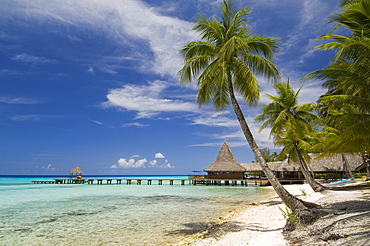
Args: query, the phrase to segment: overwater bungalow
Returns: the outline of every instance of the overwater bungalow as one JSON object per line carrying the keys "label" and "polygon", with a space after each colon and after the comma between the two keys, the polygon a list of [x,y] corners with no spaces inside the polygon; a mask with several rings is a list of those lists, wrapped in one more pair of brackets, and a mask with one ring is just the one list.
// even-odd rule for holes
{"label": "overwater bungalow", "polygon": [[[203,178],[210,179],[238,179],[257,178],[262,179],[264,178],[262,169],[258,163],[238,163],[235,158],[229,146],[225,140],[217,156],[215,161],[203,170],[208,174]],[[366,167],[362,157],[360,154],[349,154],[332,156],[331,157],[317,158],[318,154],[310,154],[312,160],[308,164],[314,174],[342,174],[346,172],[344,161],[347,161],[349,168],[351,172],[359,172],[364,171]],[[305,180],[300,167],[297,163],[295,163],[286,159],[284,161],[272,162],[268,162],[268,165],[275,174],[278,179],[285,180]]]}
{"label": "overwater bungalow", "polygon": [[241,165],[237,162],[230,148],[225,140],[214,162],[204,169],[204,172],[207,172],[207,179],[244,179],[244,174],[247,170]]}

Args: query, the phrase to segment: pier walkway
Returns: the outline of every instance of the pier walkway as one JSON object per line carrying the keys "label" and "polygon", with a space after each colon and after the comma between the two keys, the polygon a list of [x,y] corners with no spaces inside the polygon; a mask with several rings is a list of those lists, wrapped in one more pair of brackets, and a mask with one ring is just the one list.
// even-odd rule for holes
{"label": "pier walkway", "polygon": [[[105,184],[126,184],[128,185],[135,184],[139,185],[144,184],[150,185],[155,184],[160,185],[167,184],[171,185],[178,184],[185,185],[186,183],[192,185],[223,185],[229,185],[234,186],[239,185],[244,186],[248,186],[248,184],[252,184],[261,186],[268,185],[268,181],[265,179],[203,179],[193,179],[195,178],[187,179],[138,179],[132,178],[128,179],[122,178],[123,179],[111,178],[79,178],[81,179],[73,178],[60,178],[52,180],[34,180],[30,182],[41,184],[96,184],[100,185]],[[280,182],[289,184],[298,183],[291,180],[279,180]]]}

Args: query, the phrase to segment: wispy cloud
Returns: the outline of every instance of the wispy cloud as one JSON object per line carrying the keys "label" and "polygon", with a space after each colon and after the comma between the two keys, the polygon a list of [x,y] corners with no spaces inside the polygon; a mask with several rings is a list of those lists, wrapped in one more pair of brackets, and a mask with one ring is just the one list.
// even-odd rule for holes
{"label": "wispy cloud", "polygon": [[[175,76],[181,65],[181,61],[178,54],[178,50],[185,42],[196,39],[196,34],[191,31],[192,23],[173,17],[166,16],[157,11],[159,8],[153,8],[138,0],[123,1],[117,0],[109,0],[103,1],[97,0],[85,1],[73,0],[68,2],[56,0],[47,0],[33,1],[15,0],[10,4],[4,4],[0,13],[5,18],[27,18],[27,21],[36,21],[44,23],[54,23],[68,25],[91,30],[99,35],[103,35],[120,44],[126,47],[125,51],[131,53],[131,56],[136,57],[140,64],[136,67],[142,71],[150,71],[157,74]],[[29,63],[45,63],[54,61],[46,58],[31,56],[27,54],[20,54],[13,58],[14,59]],[[63,34],[70,39],[79,41],[81,39],[68,33]],[[107,69],[107,73],[115,71]],[[63,35],[62,31],[59,32]]]}
{"label": "wispy cloud", "polygon": [[86,71],[91,74],[94,75],[95,75],[95,71],[93,67],[91,67],[91,66],[87,68]]}
{"label": "wispy cloud", "polygon": [[89,120],[92,122],[99,125],[104,125],[102,122],[94,120]]}
{"label": "wispy cloud", "polygon": [[230,128],[233,127],[237,127],[239,126],[239,122],[235,119],[235,116],[231,115],[230,114],[230,113],[226,111],[224,112],[214,112],[212,108],[211,111],[202,111],[202,113],[198,115],[191,118],[192,123],[190,124],[195,125],[202,125],[216,127],[226,127]]}
{"label": "wispy cloud", "polygon": [[27,115],[16,115],[10,118],[11,120],[16,121],[39,121],[43,120],[58,119],[66,118],[66,116],[50,115],[42,115],[31,114]]}
{"label": "wispy cloud", "polygon": [[45,168],[45,166],[40,167],[45,170],[52,171],[63,170],[58,168],[57,168],[52,165],[53,164],[48,164]]}
{"label": "wispy cloud", "polygon": [[38,100],[32,99],[20,97],[0,97],[0,102],[10,104],[28,104],[32,105],[33,104],[37,104],[42,103]]}
{"label": "wispy cloud", "polygon": [[169,85],[167,82],[156,80],[157,81],[151,82],[147,85],[126,85],[121,88],[112,89],[107,96],[108,101],[101,104],[105,107],[115,107],[130,111],[136,111],[137,114],[136,118],[151,118],[163,112],[193,112],[197,110],[196,104],[188,102],[161,97],[165,89],[167,89]]}
{"label": "wispy cloud", "polygon": [[11,120],[16,121],[37,121],[41,120],[46,116],[38,115],[18,115],[11,117]]}
{"label": "wispy cloud", "polygon": [[57,63],[57,61],[52,59],[50,59],[43,57],[29,55],[25,53],[21,53],[23,54],[14,55],[16,56],[12,57],[12,60],[23,62],[29,64],[37,65],[44,64],[53,64]]}
{"label": "wispy cloud", "polygon": [[132,123],[127,123],[122,125],[122,127],[147,127],[150,125],[140,123],[138,122],[130,122]]}
{"label": "wispy cloud", "polygon": [[18,76],[22,74],[21,72],[10,69],[0,69],[0,77],[14,76]]}

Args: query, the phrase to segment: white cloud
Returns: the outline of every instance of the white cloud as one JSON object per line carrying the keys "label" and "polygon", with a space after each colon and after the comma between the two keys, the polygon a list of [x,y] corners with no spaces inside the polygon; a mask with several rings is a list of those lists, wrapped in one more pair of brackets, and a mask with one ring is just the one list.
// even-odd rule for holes
{"label": "white cloud", "polygon": [[[158,160],[153,160],[149,161],[145,158],[137,159],[141,157],[138,155],[132,155],[128,160],[124,158],[120,158],[117,162],[117,164],[111,165],[110,168],[114,169],[125,168],[123,169],[132,168],[173,168],[175,167],[171,165],[167,159],[166,159],[161,163],[158,162]],[[163,154],[159,153],[156,153],[154,158],[161,159],[165,158]]]}
{"label": "white cloud", "polygon": [[157,165],[158,168],[175,168],[175,167],[171,165],[168,161],[169,160],[165,160],[165,162],[161,165]]}
{"label": "white cloud", "polygon": [[108,101],[101,104],[105,107],[116,107],[131,111],[137,111],[137,115],[136,118],[150,118],[155,116],[162,112],[195,112],[198,108],[195,103],[185,102],[181,100],[177,100],[162,98],[161,95],[165,89],[169,86],[168,83],[161,81],[157,80],[148,84],[150,85],[126,85],[122,88],[112,89],[107,96]]}
{"label": "white cloud", "polygon": [[157,160],[153,160],[148,163],[153,167],[155,167],[158,162]]}
{"label": "white cloud", "polygon": [[118,164],[113,165],[109,168],[117,169],[115,168],[145,168],[145,163],[148,161],[144,158],[136,161],[136,160],[132,158],[128,160],[124,159],[125,158],[120,158],[117,162]]}
{"label": "white cloud", "polygon": [[161,153],[156,153],[155,156],[155,158],[165,158],[165,156]]}
{"label": "white cloud", "polygon": [[[197,36],[192,30],[192,23],[173,17],[165,16],[155,11],[161,7],[153,8],[138,0],[120,1],[122,0],[91,0],[87,1],[73,0],[69,1],[51,0],[27,1],[29,0],[14,0],[3,3],[0,14],[4,18],[26,18],[28,22],[34,20],[44,24],[49,22],[56,27],[65,26],[69,25],[80,28],[88,29],[98,34],[109,38],[118,43],[127,47],[126,51],[130,51],[132,55],[140,60],[142,64],[137,68],[147,72],[148,70],[160,75],[168,75],[175,76],[181,65],[181,60],[178,54],[178,49],[188,41],[195,40]],[[27,60],[30,62],[46,62],[49,60],[28,56],[22,58],[23,61]],[[81,39],[66,32],[61,35],[66,35],[67,39],[80,40]],[[143,46],[150,47],[150,52],[144,52]]]}

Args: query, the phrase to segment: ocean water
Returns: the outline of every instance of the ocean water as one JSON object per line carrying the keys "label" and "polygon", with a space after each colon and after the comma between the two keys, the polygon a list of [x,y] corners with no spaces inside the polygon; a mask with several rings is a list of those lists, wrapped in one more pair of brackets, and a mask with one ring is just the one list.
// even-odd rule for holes
{"label": "ocean water", "polygon": [[[270,189],[252,185],[248,186],[212,186],[181,184],[177,180],[172,186],[165,181],[159,186],[154,180],[150,186],[143,180],[141,185],[134,184],[128,185],[124,182],[116,185],[114,180],[111,185],[83,184],[34,184],[30,180],[52,180],[56,177],[0,177],[0,245],[146,245],[175,245],[187,238],[205,230],[232,210],[244,207],[249,203],[264,200],[273,193]],[[172,178],[176,179],[187,178],[186,176],[162,177],[154,176],[150,178]],[[108,178],[131,178],[124,176]]]}

